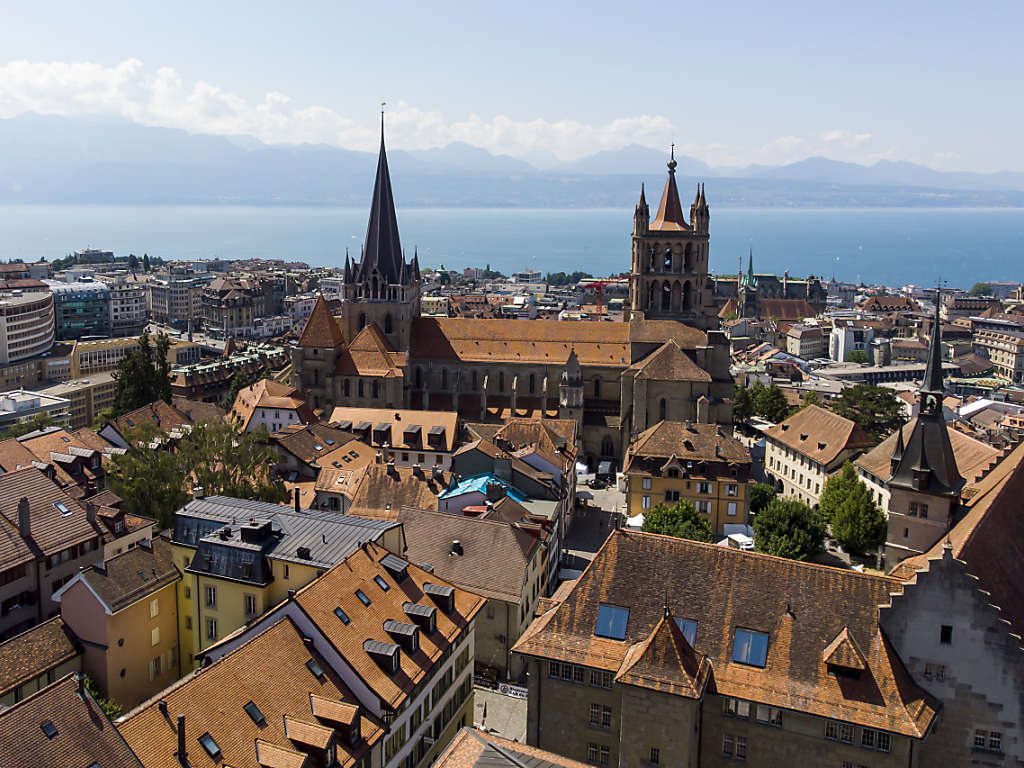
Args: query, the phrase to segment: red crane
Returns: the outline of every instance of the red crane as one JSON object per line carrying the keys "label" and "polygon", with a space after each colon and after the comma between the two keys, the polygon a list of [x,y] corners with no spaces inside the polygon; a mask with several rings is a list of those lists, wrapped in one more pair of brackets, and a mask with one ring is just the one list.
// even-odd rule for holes
{"label": "red crane", "polygon": [[620,280],[614,279],[608,280],[588,280],[586,284],[586,288],[594,288],[596,295],[597,317],[599,323],[602,318],[602,307],[603,289],[605,286],[618,284]]}

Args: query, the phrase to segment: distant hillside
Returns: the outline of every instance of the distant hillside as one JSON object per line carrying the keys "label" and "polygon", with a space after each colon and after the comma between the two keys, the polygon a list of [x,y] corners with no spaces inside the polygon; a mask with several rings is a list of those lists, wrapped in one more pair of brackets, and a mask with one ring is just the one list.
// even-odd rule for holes
{"label": "distant hillside", "polygon": [[[362,206],[366,203],[376,166],[376,153],[345,150],[324,145],[268,145],[252,137],[192,135],[180,130],[28,113],[0,122],[0,203],[183,204],[269,204]],[[545,151],[532,154],[542,171],[523,158],[498,155],[460,142],[441,149],[388,152],[397,203],[407,206],[625,207],[635,204],[642,182],[647,184],[649,200],[656,204],[666,177],[667,153],[633,144],[564,164]],[[781,167],[713,168],[694,158],[677,156],[677,176],[684,199],[697,182],[705,182],[708,200],[714,206],[840,207],[845,206],[1024,206],[1024,173],[942,173],[914,164],[883,161],[871,167],[816,158]]]}

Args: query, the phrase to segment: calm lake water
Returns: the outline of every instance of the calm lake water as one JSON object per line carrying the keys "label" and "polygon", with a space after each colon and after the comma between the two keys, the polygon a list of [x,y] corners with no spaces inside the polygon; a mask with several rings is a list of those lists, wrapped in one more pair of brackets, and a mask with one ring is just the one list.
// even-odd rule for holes
{"label": "calm lake water", "polygon": [[[753,244],[756,271],[803,277],[811,274],[899,286],[909,283],[931,285],[941,278],[951,286],[967,287],[982,280],[1024,281],[1024,209],[792,209],[748,208],[711,210],[711,270],[717,273],[732,273]],[[342,266],[347,248],[357,258],[365,232],[368,210],[316,207],[115,206],[0,205],[0,259],[55,259],[86,247],[175,259],[219,256],[226,258],[280,258],[327,266]],[[456,268],[489,266],[506,273],[532,267],[544,272],[585,270],[599,276],[629,270],[632,209],[410,209],[398,210],[401,239],[409,258],[417,245],[422,266]]]}

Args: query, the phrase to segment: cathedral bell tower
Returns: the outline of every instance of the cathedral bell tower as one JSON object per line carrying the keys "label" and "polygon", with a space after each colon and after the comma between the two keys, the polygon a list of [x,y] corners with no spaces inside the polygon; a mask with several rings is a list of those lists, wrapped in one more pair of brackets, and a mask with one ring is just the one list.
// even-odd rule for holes
{"label": "cathedral bell tower", "polygon": [[717,310],[713,303],[708,275],[709,212],[702,185],[698,188],[687,219],[682,208],[675,178],[674,147],[668,165],[668,177],[656,218],[651,223],[643,186],[639,202],[635,208],[630,283],[631,317],[649,319],[668,319],[679,320],[703,329],[717,327]]}
{"label": "cathedral bell tower", "polygon": [[421,282],[418,257],[415,253],[411,262],[406,262],[401,247],[384,141],[384,120],[382,112],[381,137],[377,172],[366,236],[360,261],[352,264],[347,255],[344,268],[342,320],[345,338],[351,342],[365,326],[375,323],[397,351],[408,351],[410,341],[412,320],[420,315]]}
{"label": "cathedral bell tower", "polygon": [[583,379],[582,370],[573,347],[559,382],[559,419],[571,419],[576,421],[582,430],[583,402]]}

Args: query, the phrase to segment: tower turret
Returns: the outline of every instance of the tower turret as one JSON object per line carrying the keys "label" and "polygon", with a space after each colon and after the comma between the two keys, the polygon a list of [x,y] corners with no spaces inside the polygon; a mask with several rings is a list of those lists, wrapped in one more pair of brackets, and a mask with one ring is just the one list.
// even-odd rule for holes
{"label": "tower turret", "polygon": [[644,184],[642,184],[640,198],[635,208],[634,219],[634,228],[633,232],[634,236],[643,236],[647,234],[650,220],[649,209],[645,196]]}
{"label": "tower turret", "polygon": [[582,429],[583,399],[583,379],[582,370],[573,346],[559,381],[559,419],[575,419]]}

